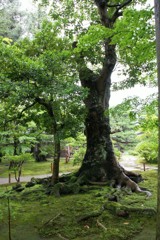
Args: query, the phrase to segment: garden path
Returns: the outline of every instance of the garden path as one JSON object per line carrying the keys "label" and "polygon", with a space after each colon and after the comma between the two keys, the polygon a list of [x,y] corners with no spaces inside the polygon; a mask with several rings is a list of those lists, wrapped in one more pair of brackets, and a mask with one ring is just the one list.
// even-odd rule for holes
{"label": "garden path", "polygon": [[[126,153],[124,153],[121,158],[120,163],[126,170],[133,171],[135,170],[140,171],[144,171],[144,165],[142,163],[138,163],[137,161],[137,157],[135,156],[130,155]],[[31,178],[35,177],[36,178],[43,178],[51,176],[51,174],[44,174],[46,175],[26,176],[22,176],[21,178],[21,182],[27,182],[31,180]],[[145,170],[147,170],[151,169],[156,170],[158,166],[154,165],[145,164]],[[8,184],[8,178],[0,178],[0,185],[4,184]],[[11,183],[15,183],[16,182],[15,178],[11,178]],[[62,175],[62,173],[59,174]],[[65,174],[67,174],[66,172]]]}

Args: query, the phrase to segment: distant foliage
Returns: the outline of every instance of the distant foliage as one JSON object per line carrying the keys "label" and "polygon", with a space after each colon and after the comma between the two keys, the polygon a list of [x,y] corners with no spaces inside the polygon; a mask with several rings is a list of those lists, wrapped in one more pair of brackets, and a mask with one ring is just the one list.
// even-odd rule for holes
{"label": "distant foliage", "polygon": [[14,156],[12,155],[6,155],[2,157],[2,161],[7,162],[13,161],[17,162],[22,161],[26,162],[27,161],[32,161],[33,159],[33,158],[32,154],[28,153],[24,153],[24,154]]}
{"label": "distant foliage", "polygon": [[0,34],[1,36],[10,38],[14,40],[15,42],[22,34],[23,30],[22,26],[23,18],[23,13],[20,9],[20,2],[21,1],[17,0],[8,1],[10,0],[5,0],[1,2],[0,9],[0,23],[1,21],[0,28]]}
{"label": "distant foliage", "polygon": [[157,104],[158,104],[156,96],[151,96],[143,102],[143,103],[140,110],[137,115],[137,129],[139,133],[138,137],[137,138],[139,142],[136,147],[135,150],[139,157],[141,161],[152,163],[157,163],[158,153],[158,115],[157,110],[158,112],[158,108]]}
{"label": "distant foliage", "polygon": [[139,155],[142,162],[145,161],[143,162],[153,163],[157,163],[158,151],[158,143],[155,142],[145,141],[143,142],[142,142],[137,145],[136,150],[138,154]]}

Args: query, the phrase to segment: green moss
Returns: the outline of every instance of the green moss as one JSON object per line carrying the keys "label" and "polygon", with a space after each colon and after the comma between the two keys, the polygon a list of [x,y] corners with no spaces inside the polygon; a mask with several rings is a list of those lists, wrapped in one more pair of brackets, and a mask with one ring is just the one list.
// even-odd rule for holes
{"label": "green moss", "polygon": [[[1,232],[1,240],[5,240],[8,238],[7,234],[8,228],[7,221],[8,223],[7,201],[6,197],[9,193],[10,198],[11,212],[11,223],[13,238],[18,240],[20,235],[20,240],[34,240],[51,239],[58,240],[63,237],[67,239],[82,240],[98,239],[103,240],[123,240],[136,239],[135,237],[147,226],[148,229],[152,228],[155,234],[155,216],[143,214],[140,212],[130,212],[128,217],[117,217],[117,211],[126,208],[124,207],[141,208],[156,208],[156,172],[152,171],[144,172],[144,177],[146,180],[140,185],[149,188],[153,193],[151,198],[147,199],[145,195],[137,194],[126,195],[125,191],[122,193],[118,203],[108,201],[107,199],[108,195],[118,192],[110,188],[104,187],[95,188],[84,194],[75,194],[65,195],[57,198],[53,195],[45,195],[45,190],[42,185],[36,185],[30,188],[27,188],[20,193],[14,192],[11,191],[12,187],[8,187],[8,192],[6,193],[6,187],[2,186],[0,189],[1,202],[0,200],[0,216],[1,224],[0,228]],[[81,221],[77,221],[84,216],[88,216]],[[145,237],[139,239],[146,239],[147,233],[145,233]],[[76,189],[77,185],[71,186]],[[59,186],[61,189],[61,183]]]}

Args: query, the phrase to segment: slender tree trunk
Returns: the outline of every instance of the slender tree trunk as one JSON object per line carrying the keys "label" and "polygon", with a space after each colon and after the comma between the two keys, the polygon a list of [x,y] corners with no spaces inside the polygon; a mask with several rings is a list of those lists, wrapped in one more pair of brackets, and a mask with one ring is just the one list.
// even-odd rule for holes
{"label": "slender tree trunk", "polygon": [[53,167],[53,171],[52,175],[51,184],[54,184],[58,182],[59,180],[59,170],[60,152],[60,142],[59,133],[57,129],[57,126],[56,117],[53,110],[53,105],[52,101],[46,101],[45,99],[37,97],[35,100],[41,105],[44,106],[48,114],[52,121],[52,129],[54,137],[54,156]]}
{"label": "slender tree trunk", "polygon": [[14,146],[14,155],[18,155],[19,139],[18,141],[17,137],[14,137],[13,148]]}
{"label": "slender tree trunk", "polygon": [[156,236],[156,240],[160,240],[160,2],[159,0],[155,0],[155,14],[156,32],[156,42],[157,56],[158,74],[158,112],[159,118],[158,116],[159,125],[158,123],[159,129],[159,134],[158,139],[159,143],[158,160],[158,181],[157,198],[157,219]]}
{"label": "slender tree trunk", "polygon": [[59,136],[57,132],[55,132],[54,137],[54,156],[53,167],[52,180],[52,184],[54,184],[58,182],[59,180],[59,170],[60,154],[60,141]]}

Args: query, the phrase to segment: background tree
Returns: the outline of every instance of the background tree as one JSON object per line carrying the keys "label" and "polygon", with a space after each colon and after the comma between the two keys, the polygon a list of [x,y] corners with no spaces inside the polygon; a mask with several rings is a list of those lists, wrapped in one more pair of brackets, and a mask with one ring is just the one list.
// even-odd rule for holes
{"label": "background tree", "polygon": [[0,23],[1,21],[0,30],[0,36],[7,37],[15,41],[20,38],[21,35],[22,37],[23,29],[22,25],[24,13],[20,10],[20,1],[18,0],[2,0],[0,6]]}
{"label": "background tree", "polygon": [[134,111],[136,107],[137,110],[137,105],[139,105],[139,101],[137,101],[137,99],[130,98],[128,99],[114,107],[110,108],[110,112],[111,128],[111,135],[113,142],[114,146],[120,150],[122,152],[133,152],[135,147],[138,142],[139,141],[135,138],[137,137],[136,128],[137,123],[135,122],[137,121]]}
{"label": "background tree", "polygon": [[[60,141],[68,136],[68,134],[73,135],[79,128],[80,123],[83,118],[84,112],[83,108],[78,104],[83,94],[81,88],[74,79],[78,80],[77,73],[70,70],[72,63],[70,60],[70,52],[68,48],[67,39],[57,37],[59,30],[60,32],[60,27],[55,24],[46,21],[43,25],[41,32],[38,33],[32,41],[25,39],[13,45],[4,43],[3,38],[1,43],[2,63],[1,75],[4,81],[1,90],[2,97],[16,106],[20,106],[22,110],[21,112],[22,116],[26,110],[32,108],[37,108],[38,106],[40,112],[43,111],[43,125],[46,129],[45,131],[54,136],[54,166],[53,183],[58,181],[60,150]],[[7,95],[5,98],[4,94],[4,90]]]}
{"label": "background tree", "polygon": [[142,162],[157,163],[158,151],[158,122],[157,103],[158,105],[157,98],[157,94],[155,94],[150,96],[140,103],[139,102],[139,106],[137,110],[135,109],[136,120],[137,138],[139,142],[136,147],[135,149],[135,153],[137,153]]}

